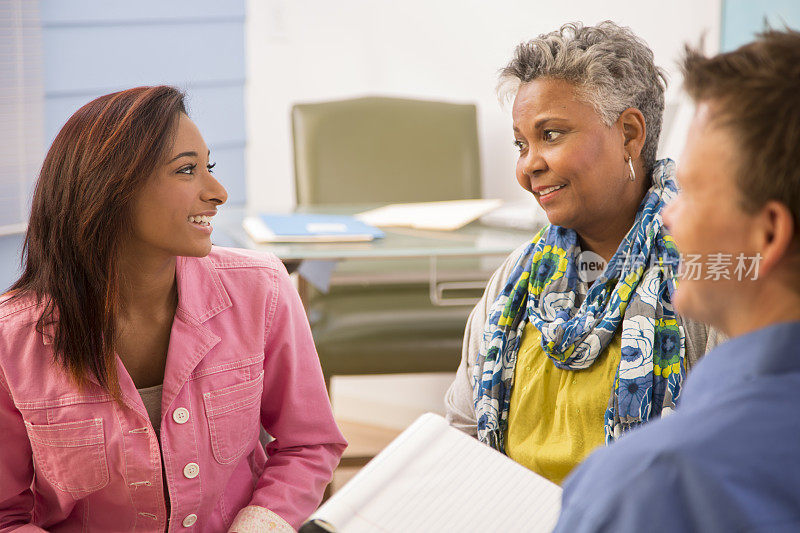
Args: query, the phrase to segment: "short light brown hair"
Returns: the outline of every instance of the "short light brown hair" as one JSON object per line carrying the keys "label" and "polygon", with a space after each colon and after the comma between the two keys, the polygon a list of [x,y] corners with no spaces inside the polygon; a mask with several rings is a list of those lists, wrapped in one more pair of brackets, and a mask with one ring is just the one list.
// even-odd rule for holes
{"label": "short light brown hair", "polygon": [[751,212],[760,209],[768,201],[775,200],[785,204],[793,213],[796,228],[800,228],[800,32],[788,29],[781,31],[770,29],[759,35],[756,40],[735,50],[709,58],[688,47],[683,64],[685,89],[696,102],[709,102],[717,113],[716,121],[732,133],[740,151],[740,167],[736,179],[744,209]]}

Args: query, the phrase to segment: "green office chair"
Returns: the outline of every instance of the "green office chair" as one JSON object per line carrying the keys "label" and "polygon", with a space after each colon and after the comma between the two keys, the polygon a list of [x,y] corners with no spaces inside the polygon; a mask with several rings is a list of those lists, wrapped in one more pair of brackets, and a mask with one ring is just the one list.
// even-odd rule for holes
{"label": "green office chair", "polygon": [[295,156],[296,197],[298,205],[414,202],[480,198],[480,167],[475,106],[391,98],[370,97],[323,103],[294,105],[292,115]]}
{"label": "green office chair", "polygon": [[[387,203],[453,200],[480,198],[480,170],[475,106],[391,98],[368,97],[341,101],[294,105],[292,112],[295,159],[296,197],[298,205]],[[431,303],[427,278],[428,261],[391,261],[341,263],[339,267],[354,277],[368,280],[371,272],[402,272],[406,278],[411,269],[420,274],[416,283],[371,283],[367,281],[345,285],[333,285],[327,295],[310,289],[305,297],[309,318],[326,382],[334,375],[349,375],[455,371],[459,363],[464,329],[471,306],[436,306]],[[350,458],[342,463],[356,466],[364,463],[367,458]],[[475,269],[473,260],[466,268]]]}

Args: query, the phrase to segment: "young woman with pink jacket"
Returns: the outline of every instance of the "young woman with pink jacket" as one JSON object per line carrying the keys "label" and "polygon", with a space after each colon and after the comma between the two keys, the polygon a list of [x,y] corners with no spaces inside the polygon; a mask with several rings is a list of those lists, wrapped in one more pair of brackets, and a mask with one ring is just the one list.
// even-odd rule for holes
{"label": "young woman with pink jacket", "polygon": [[[186,113],[182,92],[161,86],[132,89],[103,96],[85,105],[67,121],[46,156],[35,191],[25,245],[23,274],[0,302],[0,531],[292,531],[315,509],[347,443],[335,425],[304,309],[281,263],[270,254],[211,247],[211,220],[228,195],[213,174],[206,143]],[[262,424],[273,439],[264,449],[258,438]]]}

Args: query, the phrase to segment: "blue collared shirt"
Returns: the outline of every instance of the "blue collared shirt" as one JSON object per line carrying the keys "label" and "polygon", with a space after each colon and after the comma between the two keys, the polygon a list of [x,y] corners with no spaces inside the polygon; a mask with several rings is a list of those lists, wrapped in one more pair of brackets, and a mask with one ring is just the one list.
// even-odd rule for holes
{"label": "blue collared shirt", "polygon": [[562,514],[554,531],[561,533],[612,532],[777,532],[800,532],[800,322],[774,325],[730,340],[709,353],[699,362],[685,385],[680,404],[674,414],[630,433],[611,446],[595,452],[567,479],[564,486]]}

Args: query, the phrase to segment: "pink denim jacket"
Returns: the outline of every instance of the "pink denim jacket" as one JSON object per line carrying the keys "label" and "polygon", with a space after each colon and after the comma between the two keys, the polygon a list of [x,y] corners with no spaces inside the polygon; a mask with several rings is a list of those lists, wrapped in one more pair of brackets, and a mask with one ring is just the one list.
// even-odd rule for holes
{"label": "pink denim jacket", "polygon": [[[41,311],[30,298],[0,304],[0,531],[171,531],[225,532],[242,509],[237,523],[242,531],[254,528],[242,516],[271,517],[297,528],[314,511],[347,443],[335,424],[304,309],[282,265],[273,255],[216,247],[204,258],[177,258],[177,279],[179,300],[171,332],[163,388],[160,445],[132,379],[117,358],[123,405],[117,403],[94,381],[87,390],[79,390],[54,361],[51,347],[52,329],[37,334],[34,324]],[[265,450],[259,443],[259,420],[274,439]],[[168,520],[162,481],[162,456],[171,507]]]}

